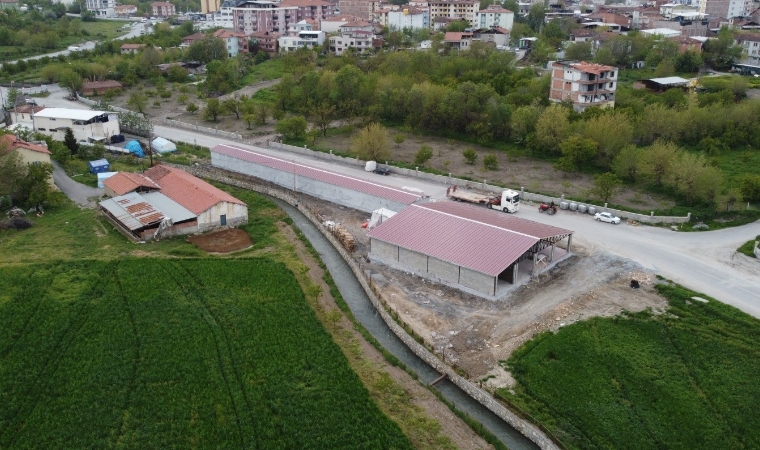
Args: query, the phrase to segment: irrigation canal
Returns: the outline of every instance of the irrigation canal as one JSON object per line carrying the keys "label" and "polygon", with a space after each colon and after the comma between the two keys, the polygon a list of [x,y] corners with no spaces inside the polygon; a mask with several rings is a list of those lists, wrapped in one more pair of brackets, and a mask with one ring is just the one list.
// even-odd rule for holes
{"label": "irrigation canal", "polygon": [[[439,378],[440,374],[416,355],[391,331],[375,309],[350,268],[331,244],[312,223],[294,207],[278,199],[273,199],[290,217],[320,255],[336,284],[341,294],[357,319],[380,343],[383,347],[416,373],[421,381],[427,384]],[[450,402],[482,424],[511,450],[528,450],[539,449],[534,443],[448,380],[445,379],[434,385]]]}

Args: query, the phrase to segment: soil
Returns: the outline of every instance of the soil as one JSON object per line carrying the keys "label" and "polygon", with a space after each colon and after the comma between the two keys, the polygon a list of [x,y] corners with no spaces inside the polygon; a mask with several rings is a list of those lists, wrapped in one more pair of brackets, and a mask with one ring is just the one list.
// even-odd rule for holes
{"label": "soil", "polygon": [[[499,182],[513,188],[524,187],[526,191],[548,195],[565,196],[578,199],[589,198],[588,192],[593,188],[593,176],[586,174],[569,174],[555,169],[551,163],[523,156],[519,156],[469,143],[460,142],[433,136],[403,133],[407,138],[401,145],[391,144],[394,153],[393,160],[413,163],[416,154],[422,145],[430,145],[433,149],[433,157],[425,166],[460,177],[466,177],[480,181]],[[673,201],[626,187],[612,199],[614,203],[634,209],[645,210],[665,209],[674,205]],[[352,133],[324,137],[317,140],[318,146],[344,152],[351,152]],[[495,171],[486,171],[482,166],[483,156],[493,154],[497,156],[499,169]],[[475,165],[468,165],[462,155],[463,151],[468,148],[472,148],[479,154]],[[389,136],[397,135],[401,130],[389,129]]]}
{"label": "soil", "polygon": [[209,253],[228,253],[252,247],[253,243],[248,233],[243,230],[234,228],[222,230],[200,235],[190,236],[186,240],[199,248]]}
{"label": "soil", "polygon": [[[490,390],[512,386],[513,380],[499,362],[508,359],[513,351],[539,333],[558,329],[587,318],[614,316],[624,311],[637,312],[647,309],[659,314],[667,308],[667,301],[656,292],[654,274],[643,269],[638,263],[609,254],[578,238],[573,241],[574,255],[558,264],[548,272],[520,287],[503,300],[491,301],[382,265],[368,262],[368,232],[360,227],[369,214],[317,200],[309,200],[309,206],[325,219],[342,223],[356,239],[355,259],[372,273],[372,279],[386,302],[412,330],[449,363],[463,369],[469,379]],[[631,289],[630,282],[633,278],[640,283],[640,289]]]}
{"label": "soil", "polygon": [[[341,321],[335,324],[340,327],[342,332],[350,334],[354,342],[358,343],[362,354],[379,370],[387,372],[394,380],[400,386],[410,395],[415,405],[423,409],[428,416],[437,421],[441,426],[441,434],[450,438],[457,448],[465,450],[493,449],[493,447],[476,434],[466,423],[452,413],[447,406],[438,400],[432,393],[411,377],[408,373],[397,367],[390,365],[376,348],[367,342],[354,328],[348,318],[343,315]],[[307,268],[311,281],[322,289],[322,293],[319,297],[319,306],[326,311],[337,310],[337,305],[331,295],[329,286],[323,280],[324,271],[300,241],[291,227],[283,223],[278,223],[279,229],[296,248],[299,258]]]}

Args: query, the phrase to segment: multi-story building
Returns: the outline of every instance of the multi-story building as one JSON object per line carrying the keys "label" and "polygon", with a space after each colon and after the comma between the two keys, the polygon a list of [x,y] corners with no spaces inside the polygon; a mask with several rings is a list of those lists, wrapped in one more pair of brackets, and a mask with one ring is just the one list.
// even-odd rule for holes
{"label": "multi-story building", "polygon": [[86,0],[85,4],[85,8],[90,11],[94,13],[96,17],[102,18],[106,18],[115,17],[116,13],[115,14],[116,0]]}
{"label": "multi-story building", "polygon": [[281,2],[276,2],[265,0],[245,0],[233,8],[233,30],[247,34],[264,31],[266,32],[285,33],[291,23],[296,23],[305,19],[311,19],[319,21],[334,15],[334,5],[323,0],[285,0]]}
{"label": "multi-story building", "polygon": [[491,4],[487,8],[476,13],[475,27],[481,29],[494,28],[499,27],[508,30],[512,30],[514,19],[514,13],[496,4]]}
{"label": "multi-story building", "polygon": [[152,15],[158,17],[167,17],[176,15],[176,8],[172,3],[160,1],[158,1],[151,4]]}
{"label": "multi-story building", "polygon": [[242,52],[244,53],[248,51],[247,41],[247,37],[245,34],[232,31],[228,29],[220,29],[212,33],[215,37],[224,41],[227,51],[229,57],[233,57]]}
{"label": "multi-story building", "polygon": [[466,20],[472,27],[476,27],[476,15],[479,10],[480,4],[479,0],[435,0],[426,2],[410,2],[410,5],[417,6],[428,6],[430,11],[430,20],[434,22],[436,18],[441,17],[452,19]]}
{"label": "multi-story building", "polygon": [[213,24],[214,27],[232,29],[234,28],[233,15],[234,17],[233,7],[235,6],[235,2],[231,0],[227,0],[221,4],[221,6],[212,14],[206,14]]}
{"label": "multi-story building", "polygon": [[749,15],[752,10],[752,2],[749,0],[699,0],[699,11],[711,18],[715,18],[718,17],[730,19],[736,17],[741,17]]}
{"label": "multi-story building", "polygon": [[556,61],[551,66],[552,72],[551,79],[550,100],[556,102],[571,101],[575,110],[581,112],[589,107],[614,107],[617,82],[618,68],[604,65],[574,61]]}
{"label": "multi-story building", "polygon": [[[266,31],[258,31],[260,32],[255,32],[250,35],[250,39],[254,42],[257,48],[255,52],[264,51],[271,56],[278,52],[278,40],[280,35],[277,33]],[[248,50],[254,54],[254,49]]]}
{"label": "multi-story building", "polygon": [[395,30],[399,30],[408,29],[412,30],[425,29],[430,29],[430,16],[428,8],[412,7],[403,7],[394,9],[386,8],[375,12],[376,19],[381,25],[386,26],[390,29]]}
{"label": "multi-story building", "polygon": [[367,20],[356,16],[345,14],[340,14],[342,15],[327,18],[320,21],[320,30],[329,33],[339,32],[341,27],[348,23],[353,22],[362,22]]}
{"label": "multi-story building", "polygon": [[294,51],[300,48],[312,48],[316,46],[320,46],[324,44],[326,37],[326,33],[315,29],[314,21],[302,20],[290,28],[287,35],[282,36],[278,39],[279,51],[284,52]]}
{"label": "multi-story building", "polygon": [[133,5],[118,5],[114,7],[115,16],[120,17],[129,17],[137,12],[137,7]]}
{"label": "multi-story building", "polygon": [[36,131],[50,136],[56,140],[63,141],[67,128],[71,128],[77,141],[101,141],[121,133],[118,118],[115,114],[104,111],[99,111],[59,108],[46,108],[34,114],[34,127]]}
{"label": "multi-story building", "polygon": [[219,10],[221,6],[221,0],[201,0],[201,12],[205,14],[213,13]]}
{"label": "multi-story building", "polygon": [[373,10],[378,6],[371,0],[338,0],[338,7],[341,14],[344,14],[358,17],[365,20],[372,19],[371,14]]}
{"label": "multi-story building", "polygon": [[740,64],[751,66],[760,66],[760,34],[756,33],[748,33],[744,34],[737,34],[735,38],[735,44],[741,46],[742,50],[742,56]]}
{"label": "multi-story building", "polygon": [[352,48],[356,49],[357,54],[373,50],[373,33],[371,32],[360,30],[353,31],[343,32],[337,36],[331,36],[329,39],[329,49],[338,56],[342,55],[347,49]]}

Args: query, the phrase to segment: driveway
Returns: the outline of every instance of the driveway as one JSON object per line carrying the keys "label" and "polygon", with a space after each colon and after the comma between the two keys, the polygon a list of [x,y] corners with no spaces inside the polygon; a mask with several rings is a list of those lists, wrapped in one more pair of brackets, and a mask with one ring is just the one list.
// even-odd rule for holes
{"label": "driveway", "polygon": [[53,162],[54,168],[53,177],[55,185],[73,201],[80,206],[87,208],[95,208],[97,205],[97,199],[104,195],[104,189],[93,188],[77,182],[66,174],[64,170],[59,166],[57,162]]}

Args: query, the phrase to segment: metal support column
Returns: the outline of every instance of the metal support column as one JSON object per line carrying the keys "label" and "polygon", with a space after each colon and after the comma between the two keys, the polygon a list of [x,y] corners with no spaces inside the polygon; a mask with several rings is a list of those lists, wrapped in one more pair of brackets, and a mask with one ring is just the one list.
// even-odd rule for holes
{"label": "metal support column", "polygon": [[569,253],[571,252],[572,234],[570,234],[568,240],[567,248],[567,252]]}
{"label": "metal support column", "polygon": [[553,262],[555,251],[555,249],[556,243],[552,242],[551,248],[551,252],[549,262]]}

